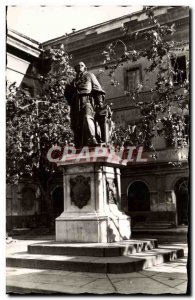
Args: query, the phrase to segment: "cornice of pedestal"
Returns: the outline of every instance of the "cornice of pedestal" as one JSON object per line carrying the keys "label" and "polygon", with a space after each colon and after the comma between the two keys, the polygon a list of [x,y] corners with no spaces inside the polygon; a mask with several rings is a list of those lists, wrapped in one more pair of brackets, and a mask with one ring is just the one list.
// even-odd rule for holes
{"label": "cornice of pedestal", "polygon": [[64,158],[63,158],[57,162],[57,166],[62,166],[66,167],[69,166],[88,165],[94,164],[112,166],[119,167],[126,166],[127,162],[119,157],[117,154],[112,153],[104,155],[105,154],[98,154],[94,152],[89,152],[89,154],[87,155],[83,155],[83,156],[80,154],[69,155]]}

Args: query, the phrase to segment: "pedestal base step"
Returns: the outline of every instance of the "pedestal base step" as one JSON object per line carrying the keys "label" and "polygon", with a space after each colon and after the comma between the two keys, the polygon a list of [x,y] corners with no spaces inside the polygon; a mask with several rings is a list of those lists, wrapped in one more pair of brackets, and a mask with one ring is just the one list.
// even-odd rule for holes
{"label": "pedestal base step", "polygon": [[171,248],[167,246],[163,246],[156,249],[146,251],[134,254],[115,257],[105,257],[83,256],[74,256],[39,254],[30,254],[26,252],[13,254],[7,257],[6,261],[8,267],[32,268],[39,269],[48,269],[57,270],[72,271],[81,272],[104,273],[110,273],[114,274],[121,273],[128,273],[142,270],[150,267],[156,265],[176,259],[184,256],[184,251],[180,248]]}
{"label": "pedestal base step", "polygon": [[38,244],[28,245],[28,252],[32,254],[40,254],[61,255],[91,256],[98,257],[115,257],[124,255],[128,255],[138,253],[149,250],[151,250],[158,247],[158,243],[156,239],[144,240],[133,240],[120,242],[110,243],[84,243],[68,244],[52,241]]}

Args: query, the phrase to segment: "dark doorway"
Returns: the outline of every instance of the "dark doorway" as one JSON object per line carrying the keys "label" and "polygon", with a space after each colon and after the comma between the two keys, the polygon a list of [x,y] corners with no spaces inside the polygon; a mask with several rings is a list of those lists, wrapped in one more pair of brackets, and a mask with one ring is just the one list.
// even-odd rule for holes
{"label": "dark doorway", "polygon": [[188,225],[188,201],[189,197],[188,192],[188,178],[182,178],[176,183],[175,188],[176,199],[177,213],[177,224],[180,225]]}
{"label": "dark doorway", "polygon": [[58,187],[53,191],[52,196],[52,203],[53,213],[53,217],[56,218],[63,212],[64,208],[64,202],[63,191],[63,187]]}
{"label": "dark doorway", "polygon": [[21,202],[22,210],[23,214],[29,214],[33,215],[35,212],[35,208],[36,198],[35,191],[31,188],[26,187],[22,189],[22,197]]}
{"label": "dark doorway", "polygon": [[130,186],[128,190],[128,209],[130,212],[137,211],[150,211],[150,195],[149,190],[147,186],[144,182],[140,181],[137,181],[130,185]]}

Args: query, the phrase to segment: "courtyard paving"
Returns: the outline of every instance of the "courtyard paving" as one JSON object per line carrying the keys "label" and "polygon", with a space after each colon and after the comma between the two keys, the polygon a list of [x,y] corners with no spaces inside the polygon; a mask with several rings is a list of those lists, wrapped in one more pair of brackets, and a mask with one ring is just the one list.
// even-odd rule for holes
{"label": "courtyard paving", "polygon": [[[169,245],[184,247],[185,251],[185,256],[172,262],[154,266],[143,271],[130,273],[118,274],[89,273],[39,269],[16,268],[8,267],[6,273],[6,277],[7,293],[13,292],[23,294],[35,293],[42,294],[56,294],[60,293],[67,294],[81,294],[85,293],[96,294],[160,294],[173,294],[177,295],[182,294],[186,294],[187,284],[188,279],[186,266],[187,260],[187,243],[169,243]],[[21,240],[13,239],[7,245],[7,255],[16,252],[26,251],[28,243],[29,244],[45,241],[45,239],[33,240]]]}

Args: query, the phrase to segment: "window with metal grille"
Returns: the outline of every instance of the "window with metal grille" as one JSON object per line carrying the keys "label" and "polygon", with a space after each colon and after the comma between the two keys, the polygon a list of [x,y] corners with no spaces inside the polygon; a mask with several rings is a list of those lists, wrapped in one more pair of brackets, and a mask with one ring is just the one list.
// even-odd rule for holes
{"label": "window with metal grille", "polygon": [[128,69],[126,69],[125,74],[125,90],[129,92],[132,92],[136,90],[139,86],[140,83],[141,85],[141,72],[140,65],[139,67]]}

